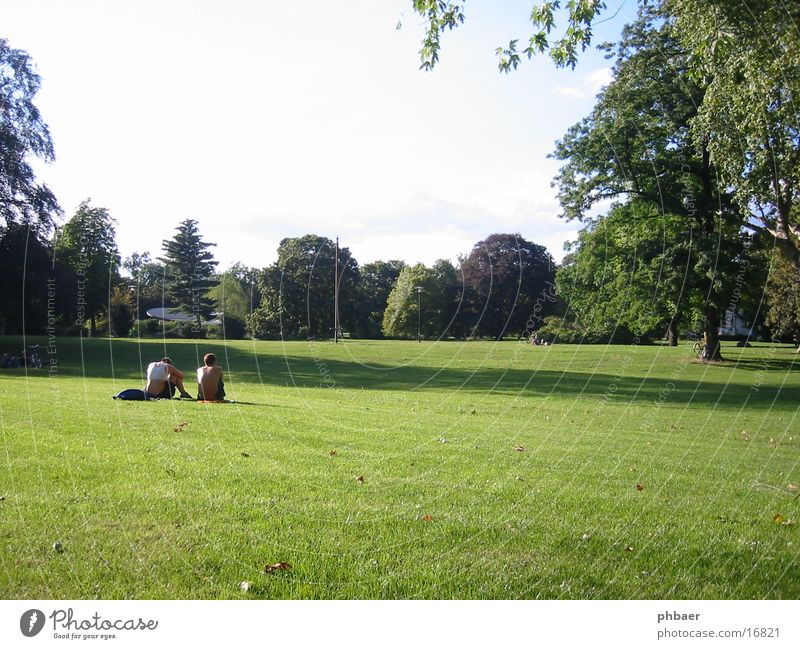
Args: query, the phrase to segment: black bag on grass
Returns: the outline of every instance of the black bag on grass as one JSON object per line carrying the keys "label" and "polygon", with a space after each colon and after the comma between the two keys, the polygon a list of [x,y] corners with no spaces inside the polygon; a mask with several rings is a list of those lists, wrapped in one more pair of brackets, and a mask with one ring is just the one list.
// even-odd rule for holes
{"label": "black bag on grass", "polygon": [[138,389],[127,389],[112,397],[115,399],[126,400],[139,401],[143,401],[150,400],[148,396],[144,390]]}

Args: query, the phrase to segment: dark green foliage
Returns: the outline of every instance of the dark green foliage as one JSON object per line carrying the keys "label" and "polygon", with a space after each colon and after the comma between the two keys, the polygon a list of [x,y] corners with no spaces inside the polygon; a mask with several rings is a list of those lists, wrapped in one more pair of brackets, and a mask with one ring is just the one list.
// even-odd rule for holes
{"label": "dark green foliage", "polygon": [[165,296],[165,290],[166,268],[164,264],[158,261],[152,261],[149,253],[134,253],[123,262],[123,266],[131,275],[130,283],[136,297],[136,316],[141,319],[146,318],[147,310],[156,307],[171,306]]}
{"label": "dark green foliage", "polygon": [[402,270],[405,266],[405,262],[398,260],[378,261],[363,265],[360,270],[358,336],[364,338],[383,338],[382,326],[384,313],[388,298]]}
{"label": "dark green foliage", "polygon": [[97,317],[108,310],[110,289],[118,282],[119,276],[120,259],[115,239],[115,223],[105,208],[91,206],[88,199],[80,204],[75,214],[58,233],[55,246],[57,260],[69,269],[72,286],[65,291],[74,301],[75,324],[79,326],[81,321],[90,320],[90,331],[93,336],[97,331]]}
{"label": "dark green foliage", "polygon": [[43,233],[50,231],[60,210],[55,197],[46,185],[38,184],[30,164],[30,158],[35,157],[50,163],[55,157],[49,130],[33,101],[40,87],[40,80],[27,53],[10,47],[5,39],[0,39],[0,219],[7,226],[13,222],[26,224]]}
{"label": "dark green foliage", "polygon": [[[263,271],[258,280],[262,303],[247,320],[247,326],[256,336],[266,338],[323,338],[334,337],[334,303],[335,243],[329,239],[315,235],[305,235],[301,237],[283,239],[279,245],[277,262]],[[339,271],[340,275],[339,302],[340,327],[346,332],[358,330],[359,314],[358,294],[359,266],[347,247],[339,248]]]}
{"label": "dark green foliage", "polygon": [[[36,230],[12,221],[0,229],[0,333],[17,333],[43,334],[48,324],[48,299],[52,311],[50,315],[60,321],[56,299],[68,288],[56,279],[52,251]],[[48,298],[49,290],[55,294]]]}
{"label": "dark green foliage", "polygon": [[216,325],[213,334],[221,338],[238,339],[244,338],[246,333],[246,322],[251,313],[251,295],[256,292],[251,282],[257,275],[254,269],[248,269],[239,263],[217,277],[218,284],[210,289],[207,295],[213,302],[217,318],[222,321],[222,325]]}
{"label": "dark green foliage", "polygon": [[198,229],[198,221],[187,219],[181,222],[173,239],[164,241],[162,245],[164,256],[158,260],[165,264],[166,277],[164,290],[166,297],[171,303],[167,305],[176,307],[193,316],[195,333],[199,333],[203,321],[211,317],[213,309],[213,301],[207,297],[207,291],[216,284],[215,269],[218,264],[209,249],[217,244],[203,242]]}
{"label": "dark green foliage", "polygon": [[[639,20],[626,28],[618,48],[613,81],[603,90],[591,115],[571,128],[556,148],[554,157],[565,161],[556,179],[565,218],[587,219],[587,213],[598,201],[614,197],[628,207],[615,213],[613,224],[601,231],[616,233],[607,271],[618,285],[611,289],[613,304],[622,310],[623,323],[647,332],[657,325],[653,319],[675,323],[688,310],[703,314],[695,329],[709,334],[704,360],[720,360],[717,334],[721,319],[731,301],[735,279],[746,262],[747,239],[742,234],[746,219],[737,207],[731,192],[719,188],[707,144],[692,139],[689,126],[703,100],[703,89],[687,73],[688,57],[676,37],[672,25],[645,11]],[[597,283],[578,283],[579,275],[573,276],[570,298],[586,304],[592,299]],[[581,311],[591,321],[609,317],[602,304]],[[634,269],[629,286],[618,277],[624,266]],[[596,254],[591,252],[575,257],[580,264]]]}
{"label": "dark green foliage", "polygon": [[114,287],[111,293],[109,312],[109,323],[110,329],[109,334],[116,337],[128,337],[134,322],[136,305],[134,295],[127,283]]}
{"label": "dark green foliage", "polygon": [[588,328],[573,318],[554,315],[544,317],[544,323],[538,330],[535,335],[538,340],[553,344],[557,343],[564,344],[637,344],[650,342],[651,338],[647,336],[639,336],[623,325],[616,324],[610,325],[605,328],[596,325]]}
{"label": "dark green foliage", "polygon": [[767,285],[766,298],[768,309],[766,321],[774,340],[790,342],[800,346],[800,271],[789,260],[776,254]]}
{"label": "dark green foliage", "polygon": [[493,234],[475,245],[469,255],[462,261],[460,269],[465,287],[465,298],[459,318],[461,335],[500,338],[507,335],[519,336],[536,329],[547,314],[551,313],[555,300],[554,281],[555,265],[552,258],[544,247],[525,240],[518,234]]}
{"label": "dark green foliage", "polygon": [[430,269],[421,264],[403,268],[387,301],[387,306],[383,316],[382,331],[388,337],[415,338],[419,329],[421,336],[426,339],[444,339],[452,337],[465,338],[463,322],[464,294],[460,273],[449,260],[439,259]]}
{"label": "dark green foliage", "polygon": [[588,224],[580,233],[557,273],[557,291],[581,323],[591,331],[610,332],[621,325],[641,336],[662,337],[671,328],[674,334],[680,326],[691,324],[684,317],[688,307],[687,280],[693,255],[692,240],[682,219],[668,214],[659,215],[656,205],[637,199],[627,204],[614,207],[606,216]]}

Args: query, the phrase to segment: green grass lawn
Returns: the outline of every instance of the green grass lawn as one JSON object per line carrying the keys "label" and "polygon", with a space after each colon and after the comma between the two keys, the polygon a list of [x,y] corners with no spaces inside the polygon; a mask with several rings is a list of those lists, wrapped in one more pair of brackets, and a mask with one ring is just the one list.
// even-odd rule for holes
{"label": "green grass lawn", "polygon": [[[10,598],[800,598],[800,417],[800,360],[789,346],[723,347],[725,366],[694,364],[690,348],[564,345],[538,349],[521,343],[299,342],[83,340],[60,338],[56,342],[57,370],[0,370],[0,426],[4,466],[0,474],[0,596]],[[143,387],[142,368],[167,352],[181,369],[191,370],[205,351],[215,351],[226,372],[226,389],[236,404],[214,405],[178,401],[118,402],[110,396],[127,387]],[[21,349],[20,339],[1,338],[0,352]],[[264,574],[265,564],[291,563],[291,569]]]}

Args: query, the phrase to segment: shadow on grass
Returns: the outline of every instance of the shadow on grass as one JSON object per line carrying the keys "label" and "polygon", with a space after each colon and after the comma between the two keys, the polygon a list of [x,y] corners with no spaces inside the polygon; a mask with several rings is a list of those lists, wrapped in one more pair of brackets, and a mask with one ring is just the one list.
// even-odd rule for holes
{"label": "shadow on grass", "polygon": [[[166,351],[163,341],[114,341],[110,347],[108,340],[84,340],[82,353],[79,339],[59,339],[58,377],[115,378],[118,385],[130,382],[127,387],[142,387],[147,363],[169,353],[176,365],[189,375],[206,350],[226,348],[217,354],[225,368],[232,388],[243,383],[304,388],[331,388],[378,391],[456,391],[565,398],[609,399],[616,403],[633,401],[669,405],[717,405],[722,408],[767,407],[800,402],[800,390],[795,386],[780,387],[784,373],[800,371],[800,363],[770,357],[737,359],[734,353],[729,367],[719,367],[721,373],[711,373],[718,381],[693,379],[685,375],[698,374],[697,367],[676,368],[663,371],[661,376],[618,376],[587,371],[532,370],[490,367],[473,369],[461,367],[399,366],[372,363],[370,367],[351,361],[307,356],[255,354],[246,348],[227,346],[218,340],[202,343],[169,341]],[[46,370],[28,370],[29,378],[48,377]],[[734,380],[739,369],[747,372],[747,381]],[[777,374],[771,381],[758,374],[760,370]],[[25,370],[9,370],[8,374],[22,374]],[[242,405],[270,405],[238,401]]]}

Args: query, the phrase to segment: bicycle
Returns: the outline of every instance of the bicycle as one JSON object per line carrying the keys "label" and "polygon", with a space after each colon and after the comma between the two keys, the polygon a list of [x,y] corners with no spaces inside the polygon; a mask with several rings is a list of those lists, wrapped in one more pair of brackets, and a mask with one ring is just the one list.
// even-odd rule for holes
{"label": "bicycle", "polygon": [[707,344],[705,335],[696,340],[693,345],[692,349],[694,354],[698,357],[702,356],[703,353]]}

